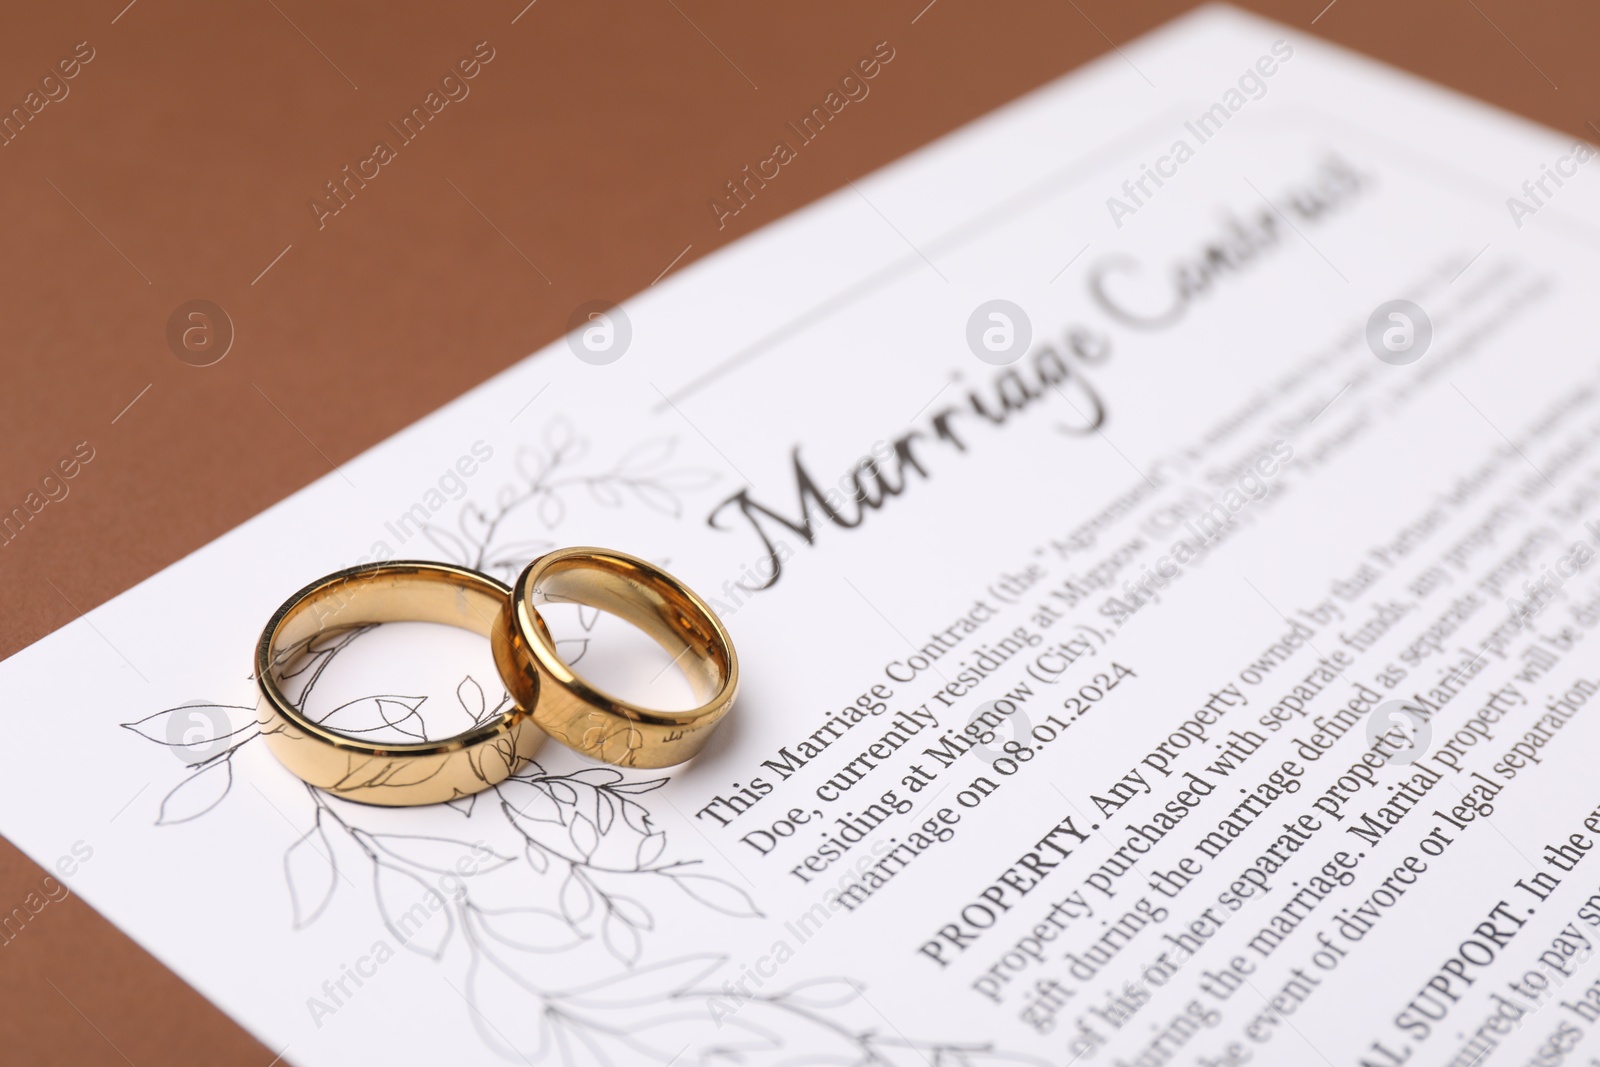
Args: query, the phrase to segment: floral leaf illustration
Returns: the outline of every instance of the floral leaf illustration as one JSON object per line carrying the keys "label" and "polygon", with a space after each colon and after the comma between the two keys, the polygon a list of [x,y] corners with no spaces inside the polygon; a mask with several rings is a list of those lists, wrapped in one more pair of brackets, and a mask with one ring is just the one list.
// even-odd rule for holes
{"label": "floral leaf illustration", "polygon": [[577,870],[569,872],[559,894],[559,902],[563,914],[570,923],[576,924],[586,919],[593,913],[595,901],[593,891]]}
{"label": "floral leaf illustration", "polygon": [[524,445],[518,448],[514,458],[514,465],[521,476],[529,483],[536,485],[541,482],[548,470],[543,452],[533,447]]}
{"label": "floral leaf illustration", "polygon": [[[624,817],[629,826],[640,834],[649,835],[655,832],[651,816],[647,808],[634,801],[625,799],[621,801]],[[616,791],[622,791],[619,786]]]}
{"label": "floral leaf illustration", "polygon": [[486,712],[486,700],[481,685],[469,674],[457,687],[456,693],[461,706],[474,724],[482,721]]}
{"label": "floral leaf illustration", "polygon": [[[602,836],[605,832],[603,807],[608,799],[603,789],[595,783],[609,784],[606,773],[618,774],[608,768],[588,768],[563,776],[564,781],[574,792],[577,798],[576,809],[596,827]],[[595,778],[586,777],[592,772],[599,772]]]}
{"label": "floral leaf illustration", "polygon": [[681,492],[692,492],[709,486],[720,480],[721,475],[715,471],[702,469],[685,469],[677,471],[666,472],[654,478],[655,482],[664,487]]}
{"label": "floral leaf illustration", "polygon": [[615,896],[610,899],[612,910],[622,917],[631,925],[639,929],[648,930],[654,929],[654,920],[652,914],[639,902],[627,897]]}
{"label": "floral leaf illustration", "polygon": [[597,788],[613,786],[623,781],[625,776],[622,772],[610,767],[586,767],[563,776],[569,781],[580,781]]}
{"label": "floral leaf illustration", "polygon": [[603,507],[616,508],[623,506],[624,499],[620,491],[613,483],[596,479],[588,482],[587,487],[592,498]]}
{"label": "floral leaf illustration", "polygon": [[615,467],[616,471],[637,474],[652,470],[670,460],[676,448],[677,440],[672,437],[660,437],[642,443],[632,448],[619,459]]}
{"label": "floral leaf illustration", "polygon": [[564,418],[555,418],[546,423],[543,435],[544,444],[554,453],[561,453],[578,443],[570,421]]}
{"label": "floral leaf illustration", "polygon": [[602,923],[602,938],[607,949],[614,958],[630,967],[636,963],[642,950],[642,944],[637,929],[614,910],[607,913]]}
{"label": "floral leaf illustration", "polygon": [[[175,748],[191,748],[208,747],[225,738],[230,738],[255,730],[254,707],[210,704],[190,704],[160,711],[141,719],[120,725],[156,743]],[[233,728],[223,733],[204,732],[205,736],[191,736],[193,731],[179,733],[184,723],[197,717],[204,719],[218,719]],[[250,712],[250,719],[241,725],[232,726],[235,712]]]}
{"label": "floral leaf illustration", "polygon": [[659,858],[665,850],[667,842],[665,833],[649,833],[640,840],[637,852],[637,866],[641,869],[647,868]]}
{"label": "floral leaf illustration", "polygon": [[560,999],[575,1006],[616,1008],[654,1004],[678,996],[716,970],[725,962],[725,956],[699,954],[653,964],[566,993]]}
{"label": "floral leaf illustration", "polygon": [[663,872],[690,896],[704,905],[729,916],[739,918],[762,917],[762,913],[747,892],[727,881],[713,875],[669,873]]}
{"label": "floral leaf illustration", "polygon": [[[721,1018],[724,1035],[729,1027],[766,1038],[753,1049],[777,1053],[770,1057],[730,1056],[737,1062],[788,1063],[789,1043],[803,1044],[806,1063],[882,1067],[975,1067],[966,1060],[946,1055],[942,1049],[925,1046],[897,1033],[885,1041],[874,1029],[858,1033],[848,1023],[784,1002],[781,998],[759,994],[741,1004],[736,1014]],[[752,1041],[735,1041],[736,1035],[729,1035],[717,1044],[730,1049],[751,1048]],[[901,1055],[910,1053],[909,1064]]]}
{"label": "floral leaf illustration", "polygon": [[[635,1062],[642,1053],[660,1064],[750,1064],[775,1062],[757,1054],[780,1052],[784,1043],[777,1033],[758,1024],[745,1013],[717,1017],[717,1025],[708,1033],[709,1008],[701,1002],[672,1002],[662,1006],[671,1014],[630,1023],[627,1029],[627,1039],[635,1055],[617,1058],[616,1062]],[[806,1048],[802,1058],[775,1061],[779,1063],[834,1064],[855,1064],[859,1067],[889,1067],[859,1055],[853,1060],[847,1056],[835,1059],[817,1056],[814,1049]],[[932,1067],[948,1067],[934,1059]]]}
{"label": "floral leaf illustration", "polygon": [[374,860],[374,891],[381,917],[388,930],[408,950],[435,960],[441,957],[454,929],[454,919],[442,896],[415,874],[381,860]]}
{"label": "floral leaf illustration", "polygon": [[197,764],[190,776],[181,782],[168,793],[161,803],[156,825],[171,825],[190,821],[205,814],[217,806],[227,795],[233,783],[231,761],[232,749],[226,755],[203,764]]}
{"label": "floral leaf illustration", "polygon": [[826,978],[801,983],[782,993],[775,995],[776,999],[817,1011],[833,1009],[853,1002],[862,996],[860,987],[850,980],[843,978]]}
{"label": "floral leaf illustration", "polygon": [[423,524],[422,532],[434,546],[448,561],[464,566],[469,566],[472,561],[472,555],[469,551],[465,542],[461,537],[450,531],[432,524]]}
{"label": "floral leaf illustration", "polygon": [[584,815],[576,815],[569,828],[569,835],[573,845],[585,859],[592,857],[600,842],[600,835],[594,822]]}
{"label": "floral leaf illustration", "polygon": [[540,785],[509,779],[498,787],[504,813],[514,823],[524,820],[564,826],[566,820],[561,807],[552,796],[550,791]]}
{"label": "floral leaf illustration", "polygon": [[561,496],[553,492],[545,494],[538,507],[537,513],[540,520],[547,529],[553,529],[561,523],[566,514],[566,504]]}
{"label": "floral leaf illustration", "polygon": [[557,654],[561,660],[570,666],[577,664],[586,653],[589,645],[589,638],[581,638],[577,639],[559,639],[554,643]]}
{"label": "floral leaf illustration", "polygon": [[[466,842],[442,837],[386,833],[375,834],[357,831],[357,837],[363,843],[409,865],[436,873],[470,876],[496,870],[514,861],[514,857],[502,855],[482,846],[469,846]],[[462,860],[469,860],[469,870],[462,870]]]}
{"label": "floral leaf illustration", "polygon": [[395,729],[421,739],[419,709],[427,700],[427,696],[406,696],[392,693],[359,698],[336,707],[315,721],[331,730],[345,734],[363,734],[388,729]]}
{"label": "floral leaf illustration", "polygon": [[657,778],[633,782],[621,782],[611,787],[615,792],[636,795],[642,794],[658,789],[671,780],[667,778]]}
{"label": "floral leaf illustration", "polygon": [[396,717],[389,725],[397,732],[419,741],[428,741],[428,734],[425,722],[419,714],[413,712],[406,715]]}
{"label": "floral leaf illustration", "polygon": [[482,508],[471,502],[463,504],[457,523],[461,534],[467,543],[483,546],[492,536],[495,522]]}
{"label": "floral leaf illustration", "polygon": [[556,953],[569,950],[587,939],[569,924],[564,917],[551,911],[535,908],[486,909],[473,906],[469,908],[468,913],[482,932],[508,947],[533,953]]}
{"label": "floral leaf illustration", "polygon": [[[935,1045],[840,1026],[821,1012],[854,987],[836,981],[796,987],[791,998],[760,992],[717,1035],[707,1032],[705,1000],[718,993],[694,987],[727,960],[698,955],[642,967],[648,933],[658,930],[655,897],[615,892],[640,874],[671,877],[696,906],[739,918],[761,914],[749,893],[721,877],[705,874],[696,860],[663,864],[670,843],[639,798],[667,783],[665,777],[630,779],[612,767],[589,767],[556,775],[529,761],[495,789],[501,811],[476,812],[477,793],[446,802],[466,819],[503,818],[520,835],[528,870],[482,882],[449,879],[469,857],[471,874],[516,864],[518,857],[443,835],[379,832],[361,806],[317,802],[316,821],[284,851],[283,865],[297,931],[329,911],[341,876],[334,825],[350,837],[372,866],[374,909],[391,939],[427,958],[443,961],[459,932],[466,947],[468,1014],[488,1050],[515,1061],[575,1064],[762,1063],[791,1043],[757,1021],[765,1016],[795,1032],[793,1052],[812,1053],[812,1029],[837,1037],[848,1053],[840,1062],[898,1064],[901,1050],[919,1050],[937,1067],[951,1067],[988,1046]],[[484,570],[508,580],[556,542],[542,538],[587,507],[642,508],[681,519],[687,495],[717,482],[717,471],[670,467],[680,441],[669,436],[629,446],[608,470],[580,468],[590,444],[559,417],[543,424],[538,446],[526,443],[514,451],[516,476],[420,526],[435,557]],[[323,712],[322,723],[345,734],[423,739],[463,720],[475,726],[505,708],[511,698],[467,675],[425,725],[420,709],[428,697],[377,692]],[[280,651],[277,659],[291,699],[304,710],[332,660],[373,625],[328,630]],[[231,749],[193,767],[162,803],[160,823],[188,821],[213,809],[232,788]],[[335,788],[403,786],[438,771],[394,759],[353,763]],[[218,738],[174,740],[183,710],[167,709],[125,726],[152,742],[199,752]],[[244,743],[258,734],[249,705],[197,707],[230,742]],[[566,993],[555,994],[572,976],[551,972],[544,954],[584,951],[582,971],[622,974]],[[582,659],[603,612],[574,604],[578,626],[559,648],[569,664]],[[503,889],[526,894],[486,907],[481,895]],[[592,1013],[627,1011],[614,1019]]]}
{"label": "floral leaf illustration", "polygon": [[286,879],[290,893],[294,928],[298,930],[314,922],[330,903],[337,887],[338,875],[332,856],[330,844],[321,823],[321,808],[316,822],[286,850],[283,861]]}
{"label": "floral leaf illustration", "polygon": [[682,506],[680,498],[670,490],[659,485],[646,482],[630,482],[627,487],[639,501],[657,512],[675,519],[682,518]]}
{"label": "floral leaf illustration", "polygon": [[483,953],[475,953],[467,971],[465,995],[469,1004],[468,1015],[483,1044],[505,1059],[533,1066],[542,1061],[554,1049],[549,1019],[542,1006],[517,984],[507,981],[501,971],[490,963]]}
{"label": "floral leaf illustration", "polygon": [[551,796],[559,803],[575,807],[579,802],[579,797],[577,792],[569,783],[553,777],[544,780],[541,784],[549,790]]}

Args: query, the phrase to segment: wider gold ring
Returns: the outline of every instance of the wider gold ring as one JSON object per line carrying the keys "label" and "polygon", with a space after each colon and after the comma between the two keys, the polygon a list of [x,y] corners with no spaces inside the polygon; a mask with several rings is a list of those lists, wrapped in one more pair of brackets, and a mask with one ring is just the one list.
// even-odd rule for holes
{"label": "wider gold ring", "polygon": [[400,743],[374,742],[336,733],[307,718],[283,692],[280,675],[319,635],[358,626],[395,621],[421,621],[452,625],[488,637],[509,601],[510,588],[495,579],[468,569],[432,562],[394,561],[348,568],[314,582],[294,594],[272,615],[257,646],[258,720],[268,747],[287,768],[306,782],[343,798],[377,805],[406,806],[437,803],[493,787],[517,771],[536,751],[545,736],[524,710],[537,698],[537,683],[525,689],[510,708],[465,733],[434,742]]}
{"label": "wider gold ring", "polygon": [[[533,561],[518,577],[492,641],[501,676],[513,698],[531,709],[534,719],[547,733],[585,755],[625,767],[656,768],[679,764],[700,752],[716,724],[732,707],[738,688],[738,664],[730,636],[705,602],[670,574],[637,557],[606,549],[580,547],[553,551]],[[686,711],[651,710],[602,692],[574,671],[556,654],[555,642],[535,606],[547,601],[575,602],[610,612],[638,626],[664,648],[684,672],[702,705]]]}

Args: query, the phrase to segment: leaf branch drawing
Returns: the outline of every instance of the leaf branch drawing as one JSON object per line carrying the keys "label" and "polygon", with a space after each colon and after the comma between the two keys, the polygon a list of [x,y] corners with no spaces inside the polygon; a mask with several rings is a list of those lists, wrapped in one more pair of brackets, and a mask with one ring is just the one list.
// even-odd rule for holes
{"label": "leaf branch drawing", "polygon": [[606,468],[585,472],[575,469],[590,452],[590,442],[576,435],[567,421],[559,418],[547,424],[540,444],[522,444],[512,458],[517,476],[494,492],[491,506],[468,503],[461,508],[454,531],[441,524],[423,523],[422,530],[435,547],[452,562],[477,569],[509,582],[527,561],[555,545],[543,537],[503,540],[506,528],[519,522],[542,533],[552,533],[565,519],[577,493],[603,508],[620,508],[633,501],[675,521],[683,516],[683,495],[709,487],[719,476],[712,470],[670,467],[678,442],[673,436],[654,437],[628,449]]}
{"label": "leaf branch drawing", "polygon": [[[797,1052],[814,1059],[892,1067],[907,1050],[930,1065],[997,1063],[987,1046],[913,1042],[832,1017],[858,1002],[856,985],[840,978],[737,998],[729,982],[720,991],[703,985],[727,958],[702,954],[646,963],[647,947],[667,916],[688,907],[699,922],[748,920],[763,915],[749,893],[692,858],[678,857],[647,803],[667,778],[639,778],[602,765],[555,773],[532,761],[514,776],[486,791],[447,802],[461,819],[462,833],[397,833],[390,813],[341,799],[305,784],[294,836],[281,857],[290,928],[298,932],[324,921],[337,900],[369,908],[385,939],[443,966],[459,967],[468,1016],[483,1046],[510,1062],[563,1064],[790,1063]],[[711,485],[714,473],[671,466],[677,440],[661,436],[626,449],[608,466],[584,470],[589,444],[560,419],[514,454],[515,477],[494,491],[491,504],[464,501],[454,525],[422,523],[428,541],[447,559],[511,581],[528,560],[555,545],[548,538],[580,504],[615,509],[635,503],[667,518],[681,518],[684,495]],[[313,716],[306,711],[331,665],[377,627],[365,625],[320,634],[278,653],[278,675],[300,712],[344,733],[427,740],[498,715],[510,698],[466,675],[440,707],[425,695],[385,692],[351,698]],[[234,757],[260,736],[250,704],[203,704],[164,709],[123,726],[185,758],[186,774],[160,801],[157,825],[190,824],[219,807],[235,785]],[[556,646],[568,664],[581,661],[600,613],[578,607],[581,636]],[[575,962],[605,974],[598,981],[570,982]],[[184,733],[189,718],[211,729]]]}

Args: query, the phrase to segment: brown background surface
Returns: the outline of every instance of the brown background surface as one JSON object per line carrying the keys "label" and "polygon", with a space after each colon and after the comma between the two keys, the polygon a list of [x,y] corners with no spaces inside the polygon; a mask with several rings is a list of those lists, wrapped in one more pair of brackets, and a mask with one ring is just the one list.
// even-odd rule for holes
{"label": "brown background surface", "polygon": [[[96,56],[0,155],[4,253],[0,260],[0,514],[20,503],[59,458],[86,439],[96,459],[0,553],[0,656],[9,655],[162,568],[559,335],[578,303],[617,299],[1111,48],[1192,6],[1184,2],[973,0],[756,4],[717,0],[509,0],[448,6],[260,0],[224,5],[169,0],[99,1],[12,7],[0,30],[0,110],[8,111],[81,40]],[[0,953],[0,1044],[7,1062],[34,1064],[270,1064],[281,1050],[264,1048],[75,897],[49,907]],[[1586,138],[1600,115],[1600,6],[1512,0],[1267,0],[1245,6]],[[721,231],[706,204],[744,165],[765,157],[785,121],[812,108],[852,64],[885,39],[898,51],[868,97]],[[308,203],[433,87],[450,66],[486,39],[497,53],[470,88],[320,230]],[[165,340],[168,315],[194,297],[225,307],[237,336],[225,360],[201,369],[175,359]],[[45,872],[0,841],[0,913],[38,888]]]}

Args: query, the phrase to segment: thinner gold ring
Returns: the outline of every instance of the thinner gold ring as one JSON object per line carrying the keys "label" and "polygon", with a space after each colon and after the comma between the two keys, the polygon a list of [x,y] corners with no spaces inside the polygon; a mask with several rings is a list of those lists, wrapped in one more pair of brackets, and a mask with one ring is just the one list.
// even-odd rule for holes
{"label": "thinner gold ring", "polygon": [[[657,768],[683,763],[699,752],[736,699],[739,677],[737,658],[728,632],[703,600],[674,577],[645,560],[620,552],[588,546],[553,551],[534,560],[517,578],[492,641],[502,679],[515,700],[532,709],[533,718],[545,732],[587,756],[626,767]],[[575,602],[612,613],[636,625],[660,644],[681,668],[701,705],[683,711],[653,710],[607,694],[582,677],[561,659],[537,605],[548,602]]]}
{"label": "thinner gold ring", "polygon": [[489,637],[509,600],[509,586],[470,569],[423,561],[391,561],[347,568],[310,584],[290,597],[268,621],[256,649],[256,677],[260,694],[257,715],[263,737],[277,759],[304,781],[343,798],[376,805],[409,806],[443,802],[492,787],[514,774],[536,751],[545,736],[525,710],[539,695],[536,682],[508,707],[464,733],[437,741],[390,743],[365,740],[335,732],[310,719],[283,691],[283,677],[322,635],[383,622],[422,621],[454,626]]}

